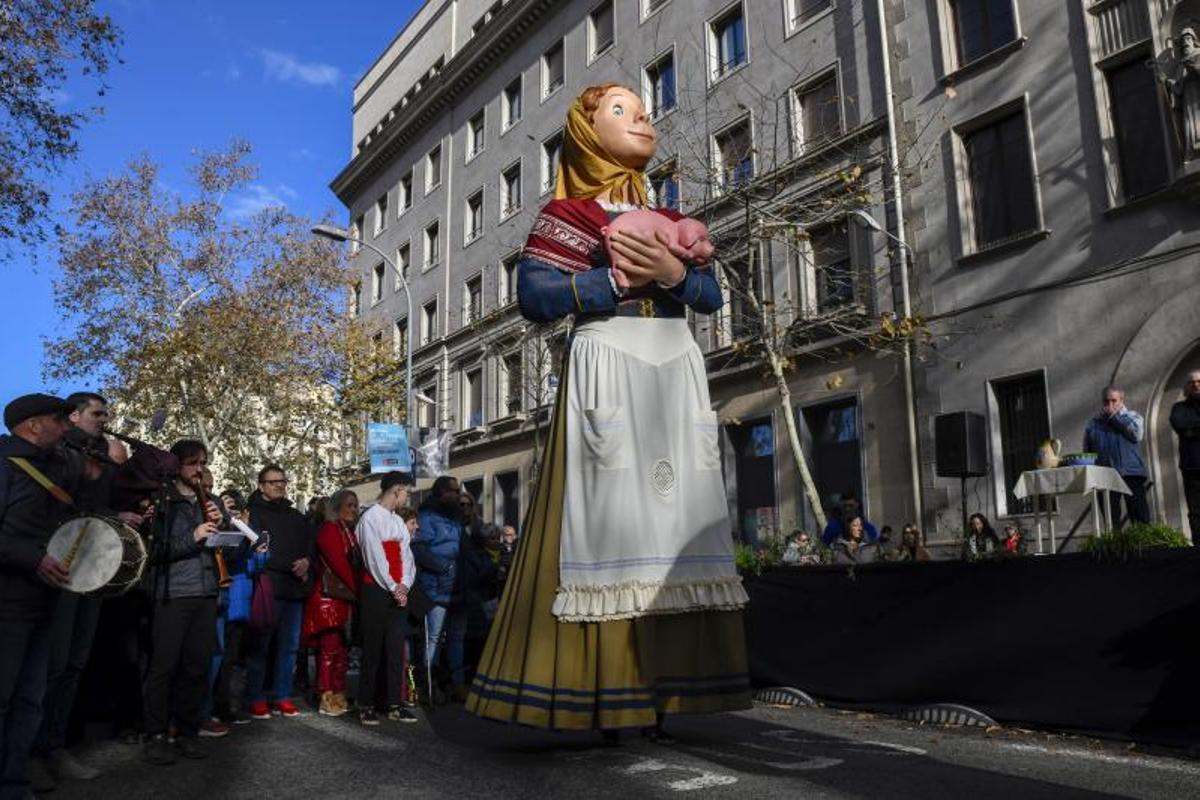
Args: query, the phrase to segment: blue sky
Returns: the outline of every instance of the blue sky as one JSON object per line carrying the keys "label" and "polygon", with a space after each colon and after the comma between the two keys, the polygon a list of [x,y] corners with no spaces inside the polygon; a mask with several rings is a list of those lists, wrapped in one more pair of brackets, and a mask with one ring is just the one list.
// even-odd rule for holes
{"label": "blue sky", "polygon": [[[103,116],[88,124],[79,134],[80,154],[52,183],[56,213],[63,214],[71,191],[89,176],[100,177],[119,171],[130,158],[146,152],[163,167],[165,184],[184,188],[192,150],[221,148],[236,136],[251,142],[261,174],[252,189],[233,201],[231,213],[249,213],[265,204],[285,204],[297,212],[317,216],[331,210],[340,220],[345,212],[327,184],[347,161],[351,146],[351,95],[354,83],[420,6],[420,0],[363,0],[348,6],[312,0],[102,0],[99,7],[116,21],[124,33],[121,59],[108,74]],[[17,251],[9,262],[0,262],[0,340],[4,367],[0,374],[0,405],[25,392],[50,389],[65,393],[88,386],[46,386],[41,379],[42,340],[61,324],[52,302],[51,281],[56,273],[56,254],[49,244],[35,254]],[[71,109],[95,105],[96,83],[78,79],[69,84],[59,101]]]}

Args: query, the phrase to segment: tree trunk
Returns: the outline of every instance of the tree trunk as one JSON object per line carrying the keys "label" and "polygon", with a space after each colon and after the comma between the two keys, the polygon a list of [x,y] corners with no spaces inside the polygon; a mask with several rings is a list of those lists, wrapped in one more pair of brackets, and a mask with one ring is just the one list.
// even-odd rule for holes
{"label": "tree trunk", "polygon": [[815,532],[818,536],[826,526],[827,521],[815,483],[800,444],[794,413],[791,402],[791,395],[781,359],[773,352],[768,355],[775,380],[786,425],[789,443],[801,481],[805,495],[820,529]]}

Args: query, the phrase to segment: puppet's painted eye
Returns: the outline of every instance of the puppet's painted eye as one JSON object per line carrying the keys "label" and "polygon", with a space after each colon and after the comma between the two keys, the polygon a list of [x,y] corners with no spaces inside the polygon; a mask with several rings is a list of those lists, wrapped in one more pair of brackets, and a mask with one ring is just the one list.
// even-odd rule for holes
{"label": "puppet's painted eye", "polygon": [[624,116],[625,111],[622,105],[613,105],[611,114],[615,117],[620,117]]}

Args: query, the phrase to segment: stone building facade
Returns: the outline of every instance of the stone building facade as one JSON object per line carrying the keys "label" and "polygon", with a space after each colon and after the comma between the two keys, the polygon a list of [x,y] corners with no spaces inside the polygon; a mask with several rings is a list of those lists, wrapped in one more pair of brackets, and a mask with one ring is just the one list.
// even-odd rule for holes
{"label": "stone building facade", "polygon": [[[1147,414],[1156,508],[1177,524],[1181,498],[1165,416],[1182,371],[1198,357],[1190,173],[1186,147],[1188,72],[1163,56],[1181,17],[1167,0],[1035,2],[1031,0],[564,0],[428,0],[354,88],[352,158],[331,185],[349,210],[354,231],[400,261],[412,286],[414,356],[419,424],[453,431],[451,469],[482,502],[485,518],[515,523],[523,514],[566,332],[530,327],[516,311],[516,256],[540,207],[549,200],[565,109],[583,87],[615,80],[641,91],[660,134],[659,154],[647,170],[655,200],[708,222],[724,269],[744,276],[783,323],[826,317],[835,323],[788,342],[790,408],[782,410],[778,388],[738,343],[752,333],[745,299],[734,290],[721,314],[692,321],[708,360],[714,405],[720,416],[731,523],[746,538],[814,524],[788,444],[784,413],[793,414],[823,505],[853,490],[879,525],[921,520],[931,540],[951,548],[958,531],[958,485],[935,476],[933,419],[942,412],[974,409],[988,419],[990,476],[967,484],[969,505],[993,518],[1029,519],[1008,491],[1033,439],[1053,433],[1074,445],[1106,382],[1125,383],[1131,405]],[[377,257],[363,249],[351,261],[362,280],[350,308],[402,353],[408,323],[403,294]],[[866,328],[910,315],[933,319],[911,357],[845,333],[850,320]]]}

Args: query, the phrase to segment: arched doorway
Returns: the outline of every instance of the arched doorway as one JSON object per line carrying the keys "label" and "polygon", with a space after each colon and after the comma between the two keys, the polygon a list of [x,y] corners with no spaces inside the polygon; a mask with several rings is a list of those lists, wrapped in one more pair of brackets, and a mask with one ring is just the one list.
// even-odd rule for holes
{"label": "arched doorway", "polygon": [[1196,340],[1183,350],[1165,373],[1156,389],[1147,420],[1147,442],[1155,480],[1154,497],[1157,515],[1166,523],[1183,531],[1195,541],[1200,531],[1191,531],[1188,522],[1187,511],[1178,464],[1178,441],[1168,421],[1172,405],[1183,398],[1182,387],[1187,373],[1200,369],[1200,340]]}

